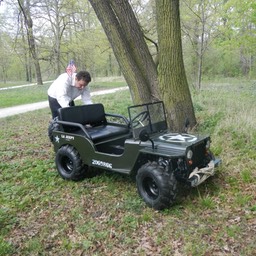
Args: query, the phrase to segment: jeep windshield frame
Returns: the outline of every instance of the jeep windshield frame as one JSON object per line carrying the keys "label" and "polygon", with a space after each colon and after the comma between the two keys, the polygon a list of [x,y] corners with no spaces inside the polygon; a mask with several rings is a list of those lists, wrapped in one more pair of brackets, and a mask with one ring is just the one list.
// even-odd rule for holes
{"label": "jeep windshield frame", "polygon": [[146,130],[149,135],[154,135],[152,134],[160,133],[166,131],[168,127],[167,128],[166,114],[163,102],[161,101],[157,101],[159,102],[148,103],[146,104],[136,105],[128,107],[128,111],[129,115],[131,129],[132,129],[133,136],[134,140],[139,139],[139,135],[142,130]]}

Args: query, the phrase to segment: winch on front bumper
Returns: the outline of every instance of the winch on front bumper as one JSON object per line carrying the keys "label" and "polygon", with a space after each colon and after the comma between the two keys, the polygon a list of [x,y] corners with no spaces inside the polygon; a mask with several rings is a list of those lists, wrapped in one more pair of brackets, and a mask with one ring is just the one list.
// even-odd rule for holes
{"label": "winch on front bumper", "polygon": [[216,160],[211,160],[206,167],[202,168],[200,168],[196,167],[190,174],[188,180],[188,181],[192,187],[195,187],[199,185],[205,181],[208,178],[214,175],[215,173],[215,167],[219,166],[221,164],[221,160],[219,159],[214,159]]}

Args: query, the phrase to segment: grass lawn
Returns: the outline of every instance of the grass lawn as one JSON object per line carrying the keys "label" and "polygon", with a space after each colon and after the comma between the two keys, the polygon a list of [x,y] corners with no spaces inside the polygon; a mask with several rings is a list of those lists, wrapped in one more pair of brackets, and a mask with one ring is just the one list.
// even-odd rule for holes
{"label": "grass lawn", "polygon": [[[142,255],[195,255],[238,255],[256,255],[255,235],[256,231],[256,176],[255,172],[256,158],[256,115],[255,88],[249,82],[241,84],[205,84],[201,93],[192,92],[198,123],[198,131],[211,134],[213,151],[223,162],[216,175],[197,188],[185,188],[181,186],[177,203],[169,209],[159,212],[147,207],[137,194],[135,181],[130,177],[112,173],[104,172],[81,182],[70,182],[64,180],[56,173],[53,148],[47,137],[47,129],[50,118],[50,109],[39,110],[16,116],[0,119],[0,255]],[[103,102],[107,112],[118,113],[127,115],[127,106],[132,103],[128,91],[123,91],[112,95],[96,96],[94,102]]]}
{"label": "grass lawn", "polygon": [[[22,88],[10,89],[4,90],[0,90],[0,108],[15,106],[19,105],[32,103],[44,101],[48,100],[47,91],[51,83],[44,83],[44,85],[35,85]],[[126,86],[126,83],[120,79],[119,80],[113,81],[99,81],[91,82],[90,85],[91,92],[104,89],[109,89],[119,87]]]}

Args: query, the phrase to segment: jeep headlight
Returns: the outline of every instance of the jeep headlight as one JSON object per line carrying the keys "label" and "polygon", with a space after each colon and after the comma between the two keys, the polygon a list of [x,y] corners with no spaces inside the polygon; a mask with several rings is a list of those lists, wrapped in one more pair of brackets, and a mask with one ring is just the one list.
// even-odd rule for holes
{"label": "jeep headlight", "polygon": [[187,152],[186,156],[188,160],[191,160],[193,156],[193,152],[190,148]]}

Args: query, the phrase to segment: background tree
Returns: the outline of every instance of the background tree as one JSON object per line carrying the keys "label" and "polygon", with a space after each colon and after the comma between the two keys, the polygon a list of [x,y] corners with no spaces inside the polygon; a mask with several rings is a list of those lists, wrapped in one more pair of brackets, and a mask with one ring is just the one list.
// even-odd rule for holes
{"label": "background tree", "polygon": [[242,2],[237,0],[231,0],[229,1],[225,1],[225,5],[223,7],[226,15],[225,18],[225,33],[226,35],[232,33],[232,38],[230,41],[235,48],[238,49],[240,57],[240,72],[243,76],[247,77],[251,76],[254,63],[256,47],[255,46],[255,40],[256,18],[256,5],[255,1],[250,0],[246,0]]}
{"label": "background tree", "polygon": [[216,16],[216,11],[220,10],[219,6],[223,2],[219,0],[212,0],[206,1],[202,0],[198,1],[194,0],[187,0],[182,2],[182,11],[183,15],[182,24],[182,29],[186,39],[188,39],[187,43],[191,43],[192,51],[190,55],[191,61],[191,75],[193,76],[192,80],[194,81],[194,87],[201,90],[201,86],[203,70],[204,54],[209,50],[209,46],[215,37],[219,35],[217,26],[218,24],[218,19]]}
{"label": "background tree", "polygon": [[[181,12],[183,53],[185,67],[189,83],[198,86],[198,78],[207,79],[215,79],[234,77],[254,79],[256,75],[255,57],[256,53],[255,41],[256,13],[255,0],[240,1],[236,0],[207,0],[201,1],[183,0],[180,7]],[[30,15],[33,22],[33,34],[37,56],[43,80],[55,79],[59,72],[64,72],[69,59],[74,59],[79,69],[87,69],[92,73],[93,77],[121,75],[121,64],[125,66],[129,63],[121,62],[113,54],[112,46],[103,29],[88,0],[41,0],[30,0]],[[106,4],[110,6],[120,30],[117,34],[121,40],[116,40],[130,46],[125,49],[121,44],[115,43],[116,48],[120,47],[120,55],[129,56],[130,70],[124,74],[130,86],[135,85],[132,91],[134,102],[140,102],[142,96],[144,101],[161,98],[160,83],[158,65],[159,42],[157,30],[156,5],[159,1],[151,0],[133,0],[125,1],[127,6],[132,8],[133,13],[129,10],[122,18],[120,14],[129,9],[123,5],[123,1],[117,1],[108,0]],[[4,58],[0,58],[0,65],[5,66],[5,70],[0,69],[0,80],[12,80],[31,81],[36,79],[36,73],[31,53],[29,49],[24,18],[21,14],[18,1],[4,0],[0,6],[0,29],[2,45],[9,46],[4,48],[4,53],[8,58],[8,66]],[[58,14],[61,22],[57,22],[52,5],[58,3]],[[136,32],[138,26],[143,33],[143,37]],[[149,55],[145,53],[144,48],[148,49]],[[59,25],[59,32],[54,28]],[[200,66],[201,73],[200,77],[198,71]],[[129,32],[129,28],[136,28]],[[25,0],[19,0],[26,4]],[[136,71],[139,75],[135,76]]]}
{"label": "background tree", "polygon": [[108,1],[98,0],[89,0],[104,29],[119,63],[122,71],[131,91],[134,103],[143,103],[156,100],[163,99],[166,107],[170,126],[174,129],[178,130],[182,130],[185,118],[190,118],[192,127],[196,122],[191,97],[187,81],[183,63],[182,54],[179,8],[179,1],[162,0],[156,1],[157,25],[159,48],[159,63],[158,70],[147,45],[145,41],[143,33],[132,9],[128,1],[122,0],[112,0]]}
{"label": "background tree", "polygon": [[160,85],[159,86],[162,96],[163,101],[167,107],[166,109],[172,125],[174,128],[181,131],[184,127],[184,120],[188,118],[192,127],[196,124],[193,106],[184,67],[182,52],[181,33],[180,21],[179,4],[178,0],[173,1],[171,0],[156,0],[157,26],[159,49],[159,65],[158,69]]}
{"label": "background tree", "polygon": [[8,72],[9,66],[11,62],[11,57],[8,53],[10,52],[10,48],[8,44],[6,43],[10,40],[8,40],[8,35],[5,34],[1,34],[0,41],[0,58],[4,60],[4,62],[0,62],[0,68],[2,72],[1,71],[2,76],[2,80],[3,80],[5,84],[8,78]]}
{"label": "background tree", "polygon": [[10,17],[11,11],[5,12],[3,8],[7,5],[5,0],[0,7],[0,62],[0,66],[3,68],[0,68],[0,82],[1,80],[5,83],[11,80],[21,79],[22,81],[23,77],[21,76],[22,68],[23,70],[23,65],[20,60],[20,51],[18,55],[16,51],[15,50],[15,35],[17,34],[12,33],[13,25],[8,22],[8,18]]}
{"label": "background tree", "polygon": [[[54,67],[55,72],[56,76],[63,72],[63,65],[66,65],[68,61],[66,58],[73,59],[76,55],[72,49],[68,50],[67,47],[68,44],[72,44],[73,38],[79,31],[77,31],[77,24],[79,21],[75,18],[75,14],[79,11],[78,6],[78,1],[56,0],[42,0],[41,3],[42,12],[47,14],[42,16],[42,21],[51,26],[44,26],[45,34],[52,44],[52,47],[48,49],[48,56],[43,57],[47,60],[50,59]],[[83,6],[80,5],[80,8],[83,9]],[[80,0],[79,4],[81,4]]]}
{"label": "background tree", "polygon": [[30,0],[18,0],[18,2],[22,15],[23,13],[25,26],[27,33],[27,37],[29,49],[30,55],[31,53],[32,59],[35,67],[37,82],[38,86],[39,85],[43,84],[40,66],[37,52],[35,40],[33,29],[33,21],[31,17],[31,5]]}
{"label": "background tree", "polygon": [[32,75],[31,55],[29,50],[28,49],[29,47],[27,41],[26,32],[24,26],[24,19],[23,15],[21,15],[19,16],[20,24],[19,31],[19,35],[16,35],[15,39],[14,50],[16,50],[18,54],[18,51],[22,57],[20,59],[23,64],[25,68],[26,76],[26,80],[27,82],[31,82],[32,80]]}
{"label": "background tree", "polygon": [[135,16],[128,1],[107,1],[89,0],[104,29],[123,74],[130,88],[133,100],[136,103],[147,102],[152,101],[152,98],[159,98],[157,89],[157,71],[151,55],[148,49]]}

